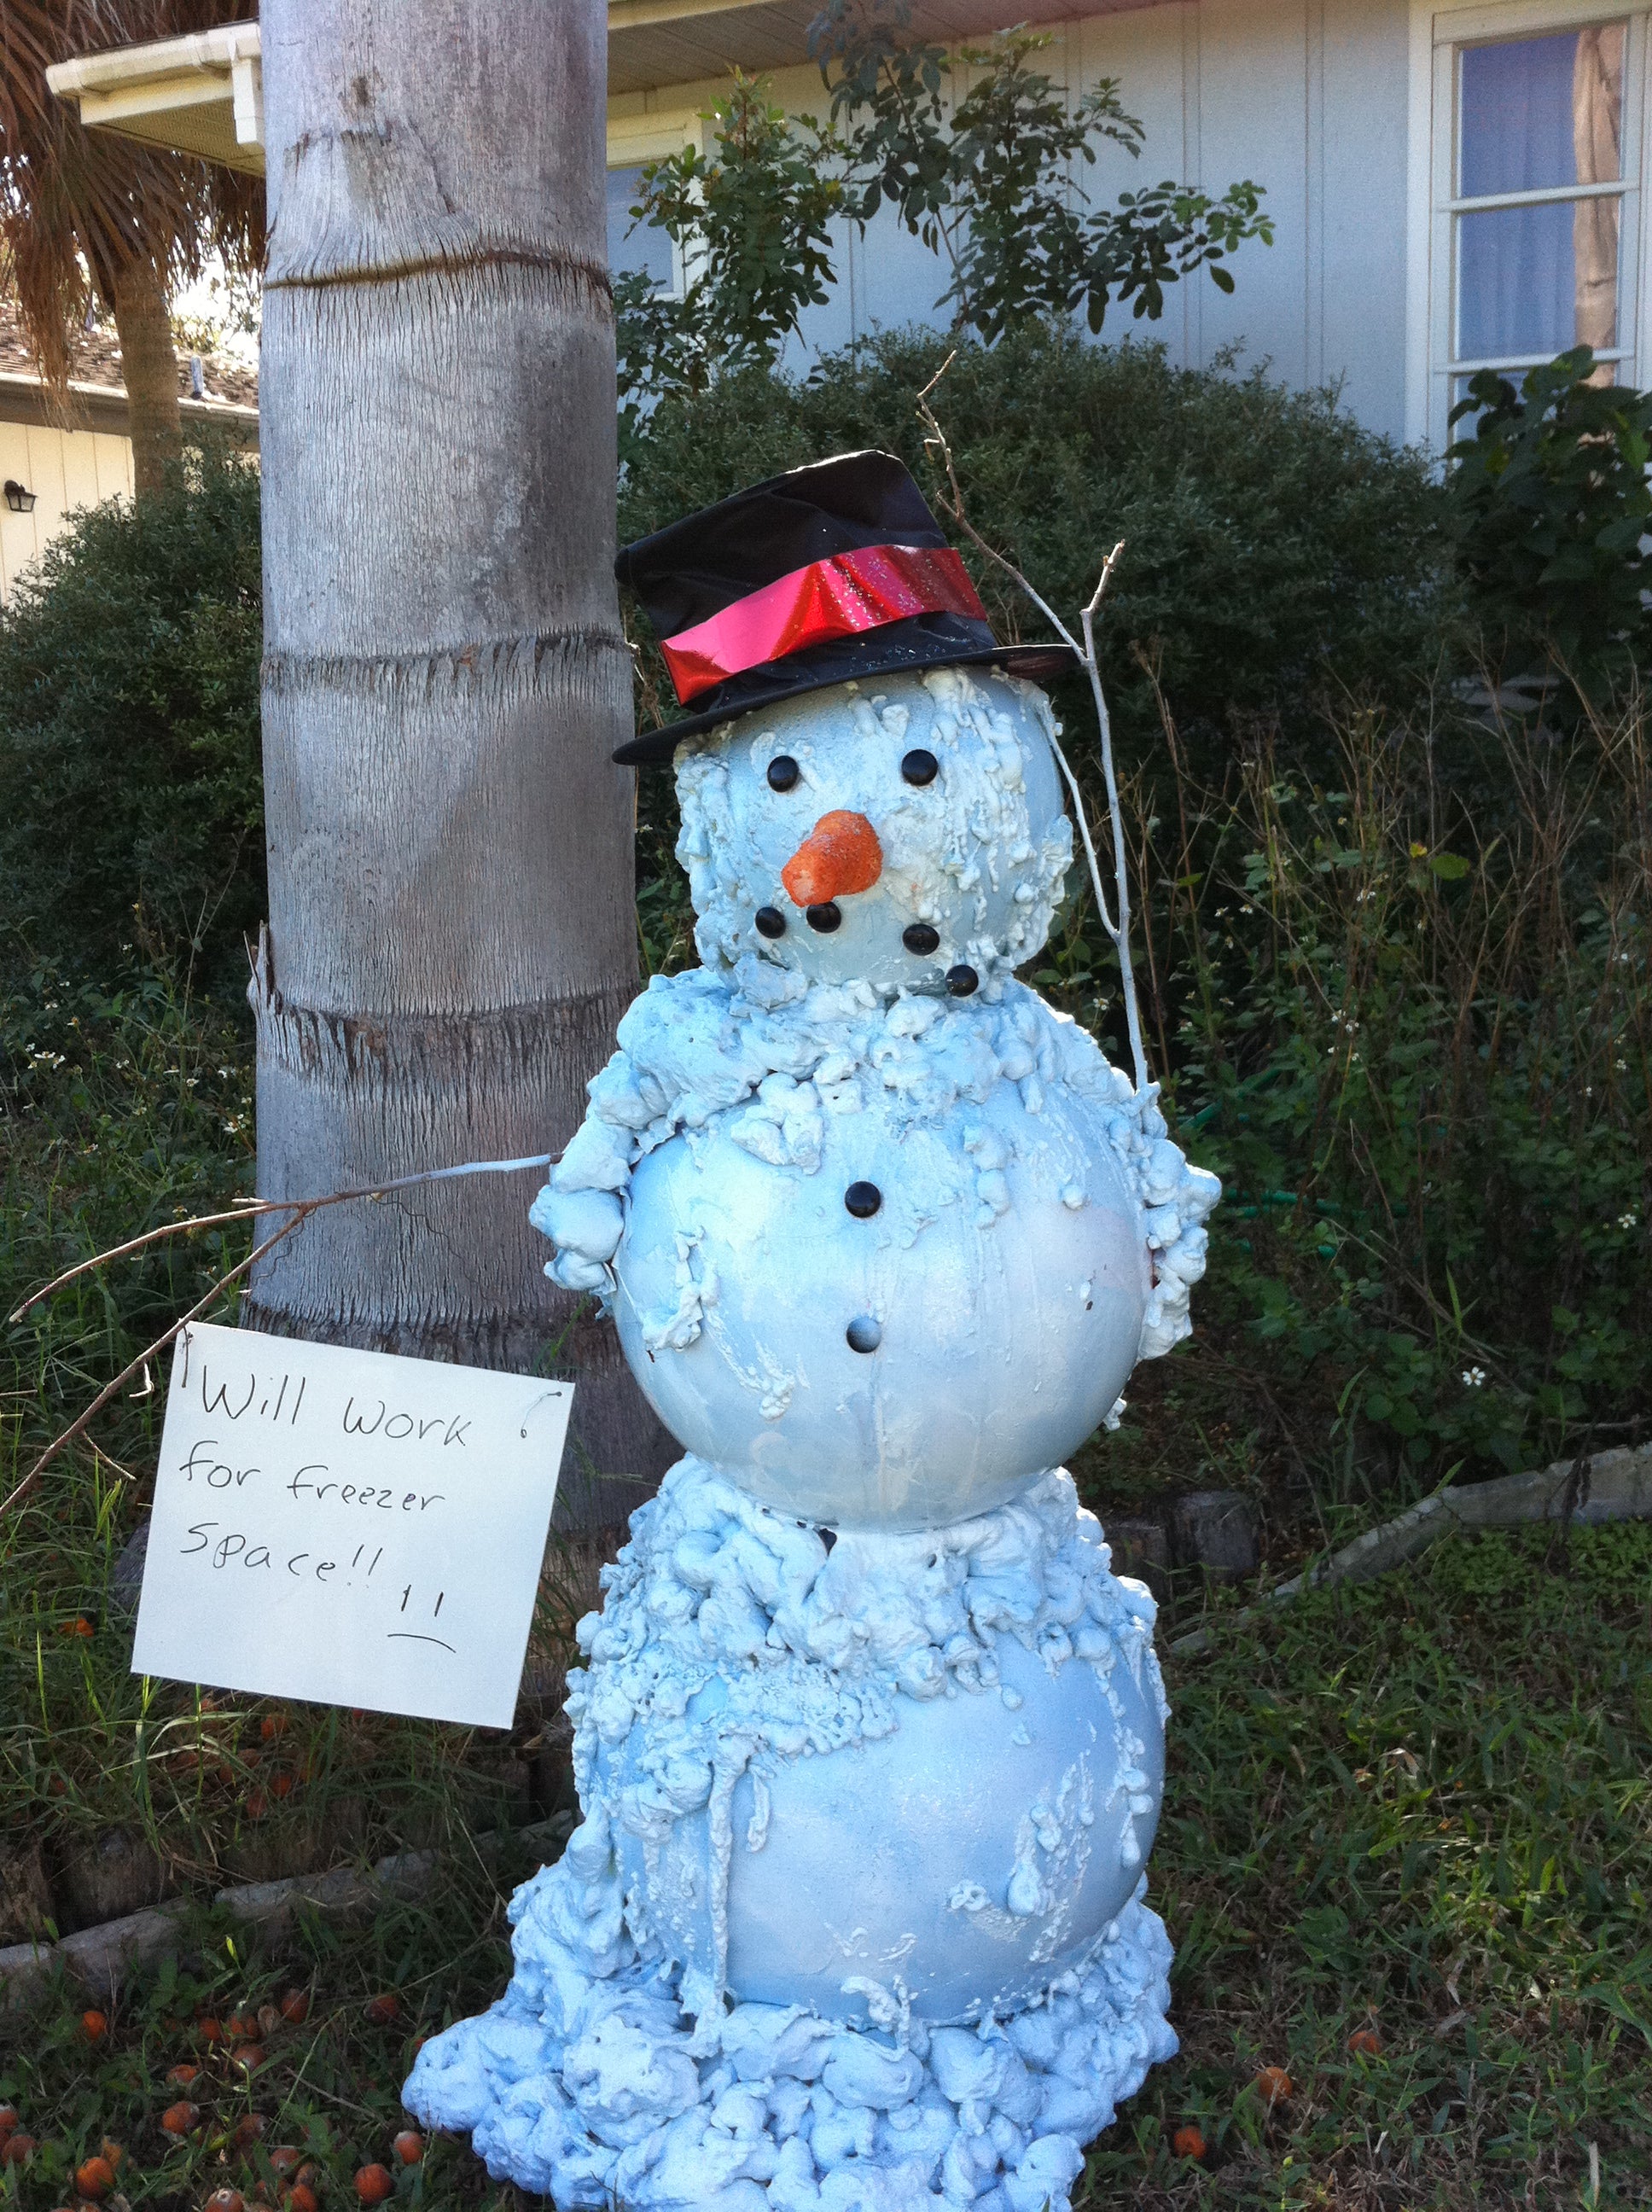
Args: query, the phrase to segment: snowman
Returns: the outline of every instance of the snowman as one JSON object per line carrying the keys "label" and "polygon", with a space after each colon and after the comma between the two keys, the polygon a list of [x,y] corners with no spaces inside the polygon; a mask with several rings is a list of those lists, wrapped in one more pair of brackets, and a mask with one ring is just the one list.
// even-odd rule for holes
{"label": "snowman", "polygon": [[902,463],[872,452],[848,455],[763,483],[624,550],[618,567],[648,611],[688,717],[623,747],[621,761],[675,766],[701,968],[653,982],[626,1015],[583,1123],[532,1208],[560,1285],[597,1297],[647,1398],[684,1449],[604,1582],[568,1697],[582,1820],[562,1857],[516,1894],[513,1979],[497,2006],[426,2044],[404,2094],[427,2123],[469,2130],[492,2172],[572,2207],[1066,2212],[1084,2148],[1176,2042],[1165,2021],[1169,1942],[1143,1894],[1163,1784],[1165,1708],[1145,1589],[1110,1574],[1108,1547],[1060,1462],[1116,1413],[1131,1368],[1181,1339],[1218,1186],[1169,1143],[1157,1103],[1015,976],[1043,945],[1072,858],[1048,700],[1034,681],[1066,665],[1055,649],[999,647],[965,572]]}

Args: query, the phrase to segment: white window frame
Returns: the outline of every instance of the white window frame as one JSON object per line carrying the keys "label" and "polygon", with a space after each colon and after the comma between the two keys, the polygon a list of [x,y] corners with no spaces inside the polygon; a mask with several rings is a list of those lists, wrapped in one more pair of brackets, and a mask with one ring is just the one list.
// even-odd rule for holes
{"label": "white window frame", "polygon": [[[688,147],[702,151],[704,125],[698,110],[686,108],[668,112],[656,111],[607,118],[606,167],[609,171],[635,168],[677,153]],[[672,275],[666,296],[681,299],[686,289],[687,275],[683,246],[672,240]]]}
{"label": "white window frame", "polygon": [[1465,204],[1455,199],[1458,112],[1458,53],[1465,46],[1610,21],[1626,21],[1622,183],[1491,196],[1472,204],[1488,207],[1620,195],[1619,346],[1611,352],[1626,381],[1647,382],[1652,359],[1652,328],[1649,328],[1648,224],[1643,216],[1648,153],[1646,119],[1652,38],[1647,0],[1412,0],[1408,165],[1407,437],[1439,453],[1449,443],[1451,382],[1481,364],[1454,360],[1455,215]]}

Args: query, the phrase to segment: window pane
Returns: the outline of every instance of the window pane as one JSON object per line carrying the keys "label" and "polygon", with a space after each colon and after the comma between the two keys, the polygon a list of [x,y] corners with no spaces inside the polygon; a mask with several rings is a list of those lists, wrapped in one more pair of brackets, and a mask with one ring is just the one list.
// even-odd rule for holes
{"label": "window pane", "polygon": [[1515,356],[1552,356],[1582,343],[1599,349],[1617,344],[1618,239],[1620,203],[1614,198],[1488,210],[1458,216],[1456,358],[1474,360]]}
{"label": "window pane", "polygon": [[673,280],[672,246],[669,236],[659,228],[640,224],[633,230],[629,210],[638,201],[641,167],[607,171],[607,223],[609,265],[611,276],[641,271],[659,289],[670,289]]}
{"label": "window pane", "polygon": [[1619,22],[1587,27],[1578,31],[1467,48],[1461,54],[1459,197],[1473,197],[1617,179],[1621,174],[1621,112],[1625,27]]}

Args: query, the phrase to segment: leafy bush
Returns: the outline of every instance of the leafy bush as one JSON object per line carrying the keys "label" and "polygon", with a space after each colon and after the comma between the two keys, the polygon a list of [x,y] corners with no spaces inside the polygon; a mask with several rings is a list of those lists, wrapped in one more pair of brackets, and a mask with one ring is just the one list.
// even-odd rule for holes
{"label": "leafy bush", "polygon": [[957,52],[912,36],[910,0],[827,0],[811,28],[811,46],[831,94],[831,139],[844,164],[847,212],[863,227],[887,201],[908,230],[942,256],[951,282],[935,306],[951,307],[953,325],[993,340],[1042,316],[1083,313],[1092,333],[1100,331],[1112,302],[1133,301],[1136,318],[1159,319],[1165,287],[1205,267],[1220,290],[1232,293],[1235,280],[1222,263],[1250,238],[1272,243],[1272,221],[1260,212],[1262,190],[1248,180],[1233,185],[1221,200],[1169,180],[1121,196],[1115,210],[1091,208],[1084,179],[1101,138],[1139,158],[1145,138],[1141,123],[1123,110],[1118,79],[1102,79],[1072,102],[1066,88],[1035,64],[1053,43],[1052,33],[1016,30]]}
{"label": "leafy bush", "polygon": [[1520,387],[1491,370],[1474,376],[1452,418],[1473,417],[1473,434],[1453,445],[1449,507],[1452,531],[1475,615],[1494,659],[1517,674],[1552,655],[1582,685],[1598,690],[1645,664],[1652,623],[1646,600],[1646,534],[1652,520],[1652,394],[1599,382],[1594,355],[1584,346],[1527,372]]}
{"label": "leafy bush", "polygon": [[952,325],[990,339],[1083,310],[1091,332],[1101,331],[1110,302],[1133,301],[1135,318],[1159,319],[1166,287],[1204,268],[1222,291],[1235,289],[1225,261],[1252,238],[1272,244],[1273,230],[1254,183],[1235,184],[1222,200],[1170,180],[1121,197],[1116,210],[1091,210],[1079,170],[1095,162],[1097,137],[1139,155],[1144,130],[1121,106],[1117,80],[1103,80],[1072,106],[1064,88],[1033,64],[1051,43],[1049,33],[1012,32],[955,58],[969,82],[949,101],[955,57],[911,35],[909,0],[828,0],[810,35],[832,104],[826,125],[770,103],[766,84],[735,70],[732,91],[702,116],[712,127],[713,154],[689,148],[645,166],[632,222],[663,230],[683,262],[685,289],[675,298],[637,271],[621,276],[615,289],[622,454],[629,455],[663,393],[696,394],[729,376],[773,367],[806,304],[824,302],[837,281],[829,221],[838,216],[864,231],[885,202],[936,257],[937,308],[951,307]]}
{"label": "leafy bush", "polygon": [[[1175,369],[1156,344],[1099,347],[1042,325],[987,348],[963,345],[932,401],[953,446],[975,526],[1068,616],[1090,594],[1106,552],[1120,537],[1127,542],[1102,629],[1107,676],[1122,756],[1161,756],[1157,683],[1195,759],[1217,773],[1240,738],[1260,725],[1275,727],[1285,755],[1329,761],[1322,708],[1348,695],[1399,703],[1430,682],[1450,636],[1454,605],[1444,579],[1443,500],[1424,461],[1364,431],[1326,396],[1288,392],[1264,374]],[[841,451],[875,445],[902,454],[923,484],[934,484],[913,402],[949,356],[949,341],[928,331],[886,333],[823,362],[807,381],[758,373],[726,380],[699,397],[662,404],[621,488],[621,539],[639,535],[763,477]],[[1029,634],[1027,602],[967,545],[970,569],[1001,637]],[[647,659],[643,714],[660,720],[671,696],[657,659]],[[1090,726],[1087,700],[1072,686],[1066,702],[1075,729]]]}
{"label": "leafy bush", "polygon": [[242,935],[263,914],[264,863],[258,710],[261,593],[258,475],[231,455],[205,453],[143,507],[115,502],[83,511],[52,544],[0,617],[0,942],[31,944],[89,974],[112,974],[123,946],[134,945],[222,975],[235,972]]}

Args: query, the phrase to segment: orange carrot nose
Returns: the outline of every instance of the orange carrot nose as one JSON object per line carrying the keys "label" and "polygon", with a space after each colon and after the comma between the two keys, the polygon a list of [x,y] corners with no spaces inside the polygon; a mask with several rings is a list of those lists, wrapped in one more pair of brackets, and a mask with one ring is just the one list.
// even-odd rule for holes
{"label": "orange carrot nose", "polygon": [[875,830],[864,814],[835,810],[823,815],[781,872],[781,881],[793,902],[802,908],[825,903],[841,896],[862,891],[874,885],[881,872],[883,853]]}

